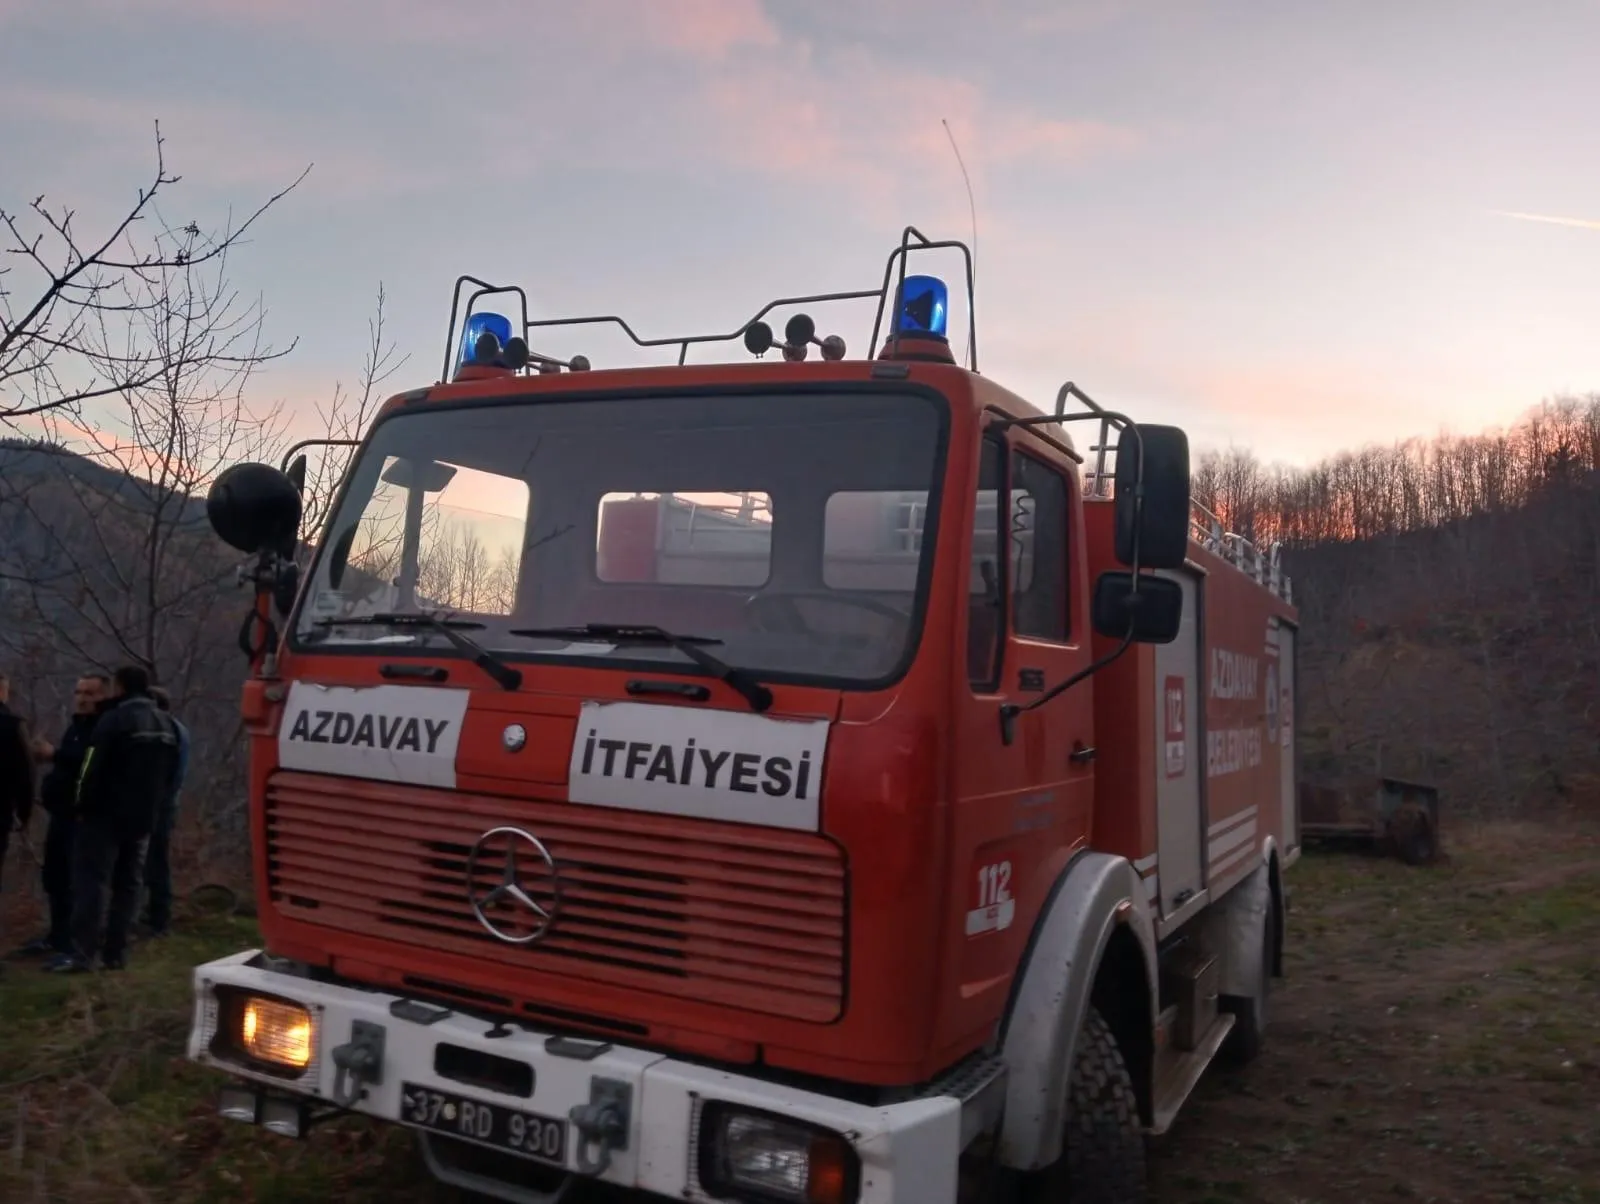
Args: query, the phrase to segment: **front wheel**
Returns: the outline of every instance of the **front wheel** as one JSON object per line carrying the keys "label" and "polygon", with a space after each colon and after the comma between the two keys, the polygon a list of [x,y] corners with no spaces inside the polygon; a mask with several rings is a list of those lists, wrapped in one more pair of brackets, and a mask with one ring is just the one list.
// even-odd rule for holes
{"label": "front wheel", "polygon": [[1054,1165],[1029,1178],[1023,1194],[1027,1204],[1142,1204],[1146,1199],[1145,1142],[1131,1077],[1110,1030],[1099,1012],[1090,1006],[1080,1030],[1069,1083],[1062,1155]]}
{"label": "front wheel", "polygon": [[1249,996],[1229,997],[1220,1001],[1222,1009],[1234,1013],[1235,1023],[1224,1046],[1224,1058],[1235,1067],[1247,1065],[1259,1055],[1265,1039],[1278,918],[1270,896],[1262,926],[1262,943],[1258,960],[1258,974],[1253,992]]}

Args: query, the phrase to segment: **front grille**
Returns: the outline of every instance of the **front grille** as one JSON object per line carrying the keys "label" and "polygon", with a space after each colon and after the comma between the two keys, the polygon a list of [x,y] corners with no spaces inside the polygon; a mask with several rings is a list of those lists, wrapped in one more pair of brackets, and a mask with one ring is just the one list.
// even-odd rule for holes
{"label": "front grille", "polygon": [[[799,1020],[829,1023],[841,1013],[844,990],[845,869],[838,847],[816,835],[559,803],[456,792],[282,771],[269,781],[265,811],[271,904],[286,917],[493,963],[534,975],[542,973],[663,993]],[[560,914],[540,941],[510,945],[485,932],[470,909],[467,855],[483,832],[501,825],[520,827],[543,842],[558,866],[563,890]],[[501,882],[501,863],[482,859],[476,868],[478,895]]]}

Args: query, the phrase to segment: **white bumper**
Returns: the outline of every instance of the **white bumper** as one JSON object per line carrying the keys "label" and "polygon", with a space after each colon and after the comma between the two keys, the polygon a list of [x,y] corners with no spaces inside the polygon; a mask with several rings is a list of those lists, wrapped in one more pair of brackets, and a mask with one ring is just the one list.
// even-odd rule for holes
{"label": "white bumper", "polygon": [[[626,1147],[613,1152],[599,1179],[680,1200],[711,1201],[699,1183],[696,1146],[702,1107],[716,1101],[779,1114],[845,1134],[861,1161],[861,1204],[954,1204],[957,1197],[957,1165],[962,1139],[962,1102],[951,1095],[935,1095],[882,1107],[866,1106],[679,1061],[665,1055],[612,1044],[587,1058],[548,1052],[550,1034],[514,1024],[507,1036],[487,1037],[495,1023],[452,1011],[429,1023],[396,1017],[390,1010],[403,996],[322,983],[252,965],[259,953],[251,950],[203,965],[195,970],[196,1004],[187,1053],[194,1060],[282,1094],[330,1103],[336,1098],[333,1049],[349,1041],[355,1021],[383,1027],[381,1077],[350,1110],[402,1124],[402,1082],[483,1103],[564,1120],[574,1107],[591,1103],[597,1078],[631,1088]],[[217,986],[275,995],[304,1005],[314,1019],[312,1059],[304,1075],[292,1081],[251,1071],[210,1051],[218,1023]],[[529,1065],[535,1078],[531,1096],[511,1095],[437,1074],[434,1051],[440,1043]],[[577,1171],[581,1135],[569,1123],[565,1166]]]}

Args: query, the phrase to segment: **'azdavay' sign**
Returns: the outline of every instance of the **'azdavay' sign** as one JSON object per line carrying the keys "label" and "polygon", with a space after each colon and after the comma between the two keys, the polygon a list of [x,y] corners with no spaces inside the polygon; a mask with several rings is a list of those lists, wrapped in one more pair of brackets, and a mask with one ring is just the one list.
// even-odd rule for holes
{"label": "'azdavay' sign", "polygon": [[468,690],[384,685],[360,688],[328,686],[296,681],[292,684],[278,732],[279,766],[284,769],[447,788],[456,786],[455,762],[469,697]]}
{"label": "'azdavay' sign", "polygon": [[819,799],[829,727],[828,720],[786,720],[750,713],[645,704],[589,702],[582,706],[569,768],[569,799],[576,803],[813,831],[820,823]]}

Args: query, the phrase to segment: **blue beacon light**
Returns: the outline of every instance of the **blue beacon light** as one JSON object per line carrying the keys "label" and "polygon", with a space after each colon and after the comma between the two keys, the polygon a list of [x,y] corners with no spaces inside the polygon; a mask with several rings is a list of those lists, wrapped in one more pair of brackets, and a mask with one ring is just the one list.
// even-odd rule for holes
{"label": "blue beacon light", "polygon": [[506,316],[492,312],[478,312],[468,316],[464,327],[456,364],[457,369],[473,359],[478,339],[485,333],[493,333],[502,348],[508,343],[513,334],[512,322]]}
{"label": "blue beacon light", "polygon": [[947,339],[948,293],[946,284],[939,278],[925,275],[905,276],[901,289],[897,323],[899,334],[935,338],[942,341]]}

